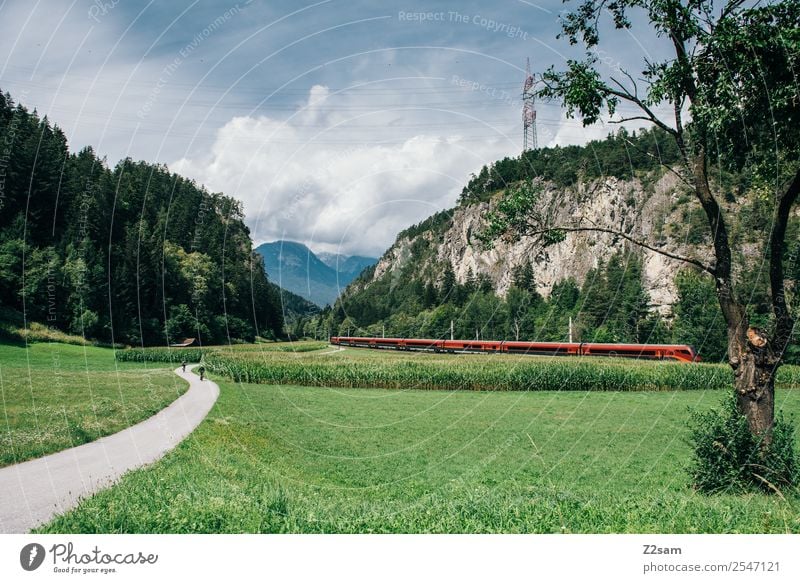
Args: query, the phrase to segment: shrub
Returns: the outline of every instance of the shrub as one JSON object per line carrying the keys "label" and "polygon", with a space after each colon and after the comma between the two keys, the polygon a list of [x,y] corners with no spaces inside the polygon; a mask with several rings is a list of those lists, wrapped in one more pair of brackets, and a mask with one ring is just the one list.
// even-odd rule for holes
{"label": "shrub", "polygon": [[771,443],[763,448],[761,439],[750,432],[745,418],[737,408],[735,396],[730,394],[719,409],[693,413],[690,428],[690,441],[693,448],[693,461],[690,470],[694,487],[703,493],[738,492],[746,490],[757,490],[776,493],[798,482],[798,457],[795,449],[793,424],[784,420],[782,413],[776,416]]}
{"label": "shrub", "polygon": [[35,322],[30,322],[27,327],[23,327],[15,328],[11,326],[0,324],[4,329],[4,336],[8,337],[13,340],[20,340],[28,343],[39,342],[57,342],[76,345],[91,345],[92,342],[81,336],[68,334],[55,328],[51,327]]}

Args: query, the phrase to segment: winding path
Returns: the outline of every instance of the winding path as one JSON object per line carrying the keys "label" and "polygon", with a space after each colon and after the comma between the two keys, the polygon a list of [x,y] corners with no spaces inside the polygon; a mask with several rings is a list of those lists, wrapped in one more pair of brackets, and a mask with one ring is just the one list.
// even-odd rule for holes
{"label": "winding path", "polygon": [[156,461],[182,441],[205,418],[219,395],[219,385],[209,380],[200,381],[199,377],[189,372],[184,373],[178,368],[174,373],[190,383],[189,390],[160,412],[129,428],[89,443],[46,456],[0,469],[0,533],[25,533],[77,505],[79,501],[114,483],[126,472]]}

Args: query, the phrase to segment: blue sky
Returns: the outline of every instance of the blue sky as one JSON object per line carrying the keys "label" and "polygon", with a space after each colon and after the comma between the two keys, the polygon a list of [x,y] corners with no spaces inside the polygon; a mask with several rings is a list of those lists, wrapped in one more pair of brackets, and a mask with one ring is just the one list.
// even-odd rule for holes
{"label": "blue sky", "polygon": [[[407,1],[373,2],[336,0],[313,2],[163,0],[136,2],[128,0],[0,1],[0,88],[63,127],[74,149],[90,144],[113,165],[124,156],[169,164],[170,168],[244,201],[248,223],[257,242],[286,238],[304,242],[315,250],[378,255],[392,243],[398,231],[454,203],[469,174],[495,159],[519,154],[522,139],[520,94],[527,56],[538,71],[579,53],[556,37],[561,1],[433,2]],[[540,145],[578,143],[607,134],[609,126],[584,129],[578,121],[566,119],[558,104],[537,104]],[[640,40],[619,32],[600,55],[611,71],[616,65],[641,70],[641,57],[659,48],[658,39]]]}

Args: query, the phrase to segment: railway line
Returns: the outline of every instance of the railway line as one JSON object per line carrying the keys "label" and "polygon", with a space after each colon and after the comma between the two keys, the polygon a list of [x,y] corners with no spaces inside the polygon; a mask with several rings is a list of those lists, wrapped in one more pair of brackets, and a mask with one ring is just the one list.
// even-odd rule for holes
{"label": "railway line", "polygon": [[697,362],[701,360],[695,349],[688,345],[656,344],[628,344],[573,342],[535,342],[513,341],[458,340],[364,337],[338,337],[330,337],[331,345],[360,348],[460,353],[499,353],[573,357],[600,356],[655,360],[673,360],[683,362]]}

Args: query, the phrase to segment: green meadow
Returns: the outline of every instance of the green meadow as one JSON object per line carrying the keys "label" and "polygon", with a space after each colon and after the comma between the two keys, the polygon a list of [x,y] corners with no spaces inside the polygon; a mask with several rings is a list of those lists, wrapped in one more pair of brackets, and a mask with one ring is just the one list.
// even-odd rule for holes
{"label": "green meadow", "polygon": [[142,421],[165,407],[188,388],[188,384],[173,374],[172,369],[162,363],[156,366],[115,361],[114,350],[90,346],[43,342],[29,344],[0,344],[0,396],[2,400],[2,416],[0,420],[0,467],[51,453],[100,438]]}
{"label": "green meadow", "polygon": [[[127,474],[118,484],[83,501],[79,506],[38,529],[42,533],[170,533],[241,532],[340,533],[506,532],[549,533],[800,533],[800,493],[796,489],[776,495],[752,494],[702,495],[690,489],[687,468],[690,461],[687,422],[691,411],[717,407],[727,391],[694,387],[652,390],[600,390],[584,369],[587,362],[521,357],[419,354],[331,348],[322,342],[203,348],[203,360],[238,359],[242,366],[266,370],[288,366],[369,371],[386,385],[401,367],[430,371],[440,380],[429,387],[383,388],[322,387],[270,382],[242,383],[212,371],[222,395],[204,422],[180,445],[155,464]],[[173,373],[176,351],[148,352],[145,356],[96,347],[41,343],[24,346],[0,345],[0,385],[4,402],[4,464],[42,455],[119,430],[158,411],[186,388]],[[564,390],[458,390],[449,385],[451,377],[487,379],[491,372],[551,366],[557,375],[583,375],[584,390],[567,381]],[[663,364],[600,359],[588,362],[601,379],[615,369],[626,370],[631,378],[679,378],[658,368]],[[787,368],[777,392],[777,406],[787,415],[798,417],[800,401],[795,369]],[[704,365],[712,376],[720,374],[717,365]],[[686,375],[693,365],[674,365]]]}
{"label": "green meadow", "polygon": [[[216,376],[222,394],[206,420],[182,445],[151,467],[132,472],[117,485],[83,502],[79,507],[42,528],[40,532],[143,532],[162,533],[225,532],[358,533],[486,532],[575,533],[677,532],[724,533],[800,532],[800,494],[784,491],[783,497],[755,494],[706,496],[692,491],[686,470],[691,455],[686,439],[689,410],[716,407],[725,394],[723,390],[667,391],[451,391],[333,388],[237,383]],[[800,390],[780,389],[777,404],[786,414],[800,413]]]}

